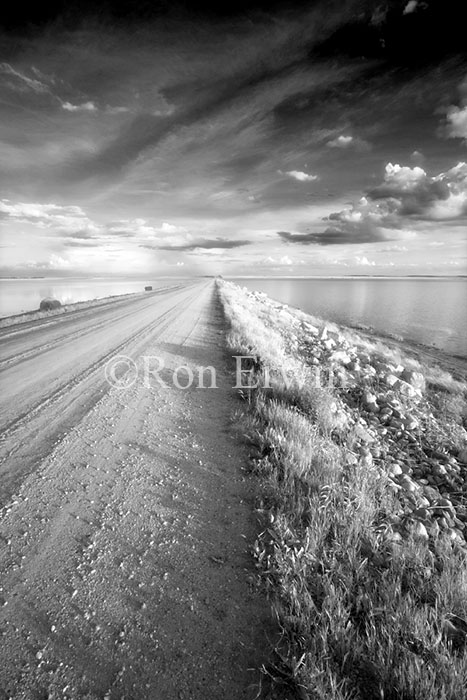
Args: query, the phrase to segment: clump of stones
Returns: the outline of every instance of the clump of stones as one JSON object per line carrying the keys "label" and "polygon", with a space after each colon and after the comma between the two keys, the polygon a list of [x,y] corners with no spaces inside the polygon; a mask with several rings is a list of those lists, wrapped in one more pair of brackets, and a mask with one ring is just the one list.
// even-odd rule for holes
{"label": "clump of stones", "polygon": [[358,463],[379,469],[397,495],[398,508],[386,524],[386,537],[395,544],[410,534],[417,539],[428,542],[441,536],[448,538],[454,546],[467,547],[467,433],[464,427],[457,425],[454,431],[433,414],[433,407],[427,398],[424,374],[415,369],[387,360],[379,353],[366,352],[349,340],[349,335],[327,325],[318,328],[305,320],[302,313],[271,301],[261,293],[249,293],[258,303],[271,305],[271,318],[279,314],[287,348],[291,354],[298,355],[309,365],[327,368],[344,388],[335,390],[335,399],[332,406],[334,434],[337,438],[352,435],[352,443],[346,451],[344,468],[350,468]]}

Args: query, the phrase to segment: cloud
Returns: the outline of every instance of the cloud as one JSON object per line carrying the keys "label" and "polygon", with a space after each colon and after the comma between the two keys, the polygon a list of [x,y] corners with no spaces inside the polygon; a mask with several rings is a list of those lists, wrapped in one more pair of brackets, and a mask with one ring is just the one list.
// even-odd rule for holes
{"label": "cloud", "polygon": [[404,16],[412,13],[416,11],[418,6],[418,1],[416,0],[409,0],[404,8],[403,12]]}
{"label": "cloud", "polygon": [[415,190],[422,181],[426,181],[427,177],[426,173],[421,167],[415,166],[416,167],[401,166],[397,164],[388,163],[385,168],[385,175],[384,179],[385,185],[380,186],[379,191],[383,192],[390,192],[392,187],[395,193],[410,191]]}
{"label": "cloud", "polygon": [[181,231],[185,231],[185,229],[183,228],[167,222],[163,222],[160,230],[161,230],[162,233],[177,233]]}
{"label": "cloud", "polygon": [[[284,174],[291,178],[292,178],[300,182],[312,182],[318,179],[317,175],[310,174],[300,171],[293,170],[291,171],[286,171]],[[283,172],[279,171],[281,174]]]}
{"label": "cloud", "polygon": [[425,157],[423,153],[422,152],[418,150],[414,150],[411,154],[411,158],[415,163],[419,164],[424,162],[425,161]]}
{"label": "cloud", "polygon": [[372,260],[371,261],[365,256],[355,256],[355,264],[363,266],[375,266],[376,262]]}
{"label": "cloud", "polygon": [[353,144],[354,140],[353,136],[347,135],[340,135],[334,139],[327,142],[326,146],[333,148],[348,148]]}
{"label": "cloud", "polygon": [[314,244],[324,246],[344,244],[358,244],[411,239],[417,235],[413,229],[413,224],[422,221],[442,221],[467,219],[467,163],[461,162],[444,172],[432,177],[419,166],[411,167],[390,163],[386,164],[383,182],[370,190],[355,203],[326,217],[333,224],[321,232],[293,232],[281,231],[277,234],[284,242],[305,245]]}
{"label": "cloud", "polygon": [[83,210],[78,206],[65,206],[53,204],[29,203],[20,202],[12,203],[9,199],[0,200],[0,219],[7,219],[32,224],[40,228],[54,228],[64,233],[69,233],[78,236],[87,237],[99,232],[99,227],[89,219]]}
{"label": "cloud", "polygon": [[2,219],[23,224],[28,224],[55,234],[65,248],[92,248],[131,238],[133,245],[139,244],[139,247],[173,250],[188,250],[198,248],[228,248],[249,243],[245,242],[226,241],[222,239],[191,241],[191,235],[186,228],[165,221],[159,226],[153,225],[141,218],[116,220],[104,223],[98,223],[90,219],[80,206],[68,205],[16,202],[4,199],[0,201],[0,222]]}
{"label": "cloud", "polygon": [[449,107],[446,116],[447,123],[446,128],[447,136],[450,138],[460,138],[464,140],[467,145],[467,104],[463,107],[453,106]]}
{"label": "cloud", "polygon": [[[459,64],[453,61],[417,69],[406,50],[411,48],[422,65],[427,53],[414,23],[429,13],[417,11],[402,19],[405,0],[397,6],[362,7],[356,0],[344,6],[324,6],[321,0],[293,13],[277,13],[270,6],[259,15],[241,12],[236,20],[192,22],[174,16],[169,23],[140,23],[122,35],[120,21],[48,26],[45,34],[32,26],[30,35],[9,38],[0,74],[2,140],[0,144],[2,191],[15,202],[79,203],[82,215],[65,211],[1,213],[13,222],[9,235],[31,239],[48,254],[66,249],[66,253],[94,252],[105,270],[104,257],[97,245],[118,245],[127,250],[135,249],[151,265],[166,257],[174,267],[176,259],[256,259],[271,254],[279,266],[279,259],[318,254],[309,247],[329,246],[320,253],[341,255],[338,244],[369,243],[411,236],[422,217],[454,217],[463,207],[462,185],[430,184],[431,167],[416,160],[399,161],[416,148],[444,164],[456,142],[433,144],[439,103],[463,105],[452,97],[459,81]],[[426,168],[426,176],[404,190],[394,178],[374,178],[375,168],[392,160],[402,168],[408,163]],[[377,185],[392,188],[393,194],[366,193],[366,204],[353,194]],[[401,46],[392,15],[410,32]],[[374,154],[360,153],[366,139],[378,147]],[[393,69],[401,58],[411,66],[406,72]],[[290,231],[290,240],[279,239],[275,230]],[[140,244],[159,248],[160,254],[139,248]],[[451,35],[440,31],[443,47]],[[33,226],[47,230],[36,237]],[[428,36],[429,51],[438,49]],[[343,208],[351,196],[355,206]],[[281,252],[268,248],[272,240]]]}
{"label": "cloud", "polygon": [[370,144],[365,140],[361,138],[350,135],[342,134],[326,142],[326,146],[330,148],[343,150],[354,149],[361,152],[372,150]]}
{"label": "cloud", "polygon": [[450,105],[445,111],[445,122],[442,126],[441,130],[441,134],[448,138],[461,138],[467,146],[467,78],[457,87],[460,94],[460,105]]}
{"label": "cloud", "polygon": [[290,232],[284,231],[280,231],[276,233],[282,240],[288,243],[300,243],[305,245],[314,243],[318,242],[316,234],[309,233],[303,234],[293,234]]}
{"label": "cloud", "polygon": [[251,241],[245,240],[234,240],[217,238],[215,239],[202,239],[188,243],[171,245],[145,245],[141,247],[152,249],[170,251],[193,251],[197,249],[203,249],[207,250],[214,249],[231,249],[251,244]]}
{"label": "cloud", "polygon": [[259,261],[259,265],[274,266],[281,266],[304,265],[305,261],[301,259],[292,259],[289,255],[285,255],[278,258],[272,257],[274,256],[269,256]]}
{"label": "cloud", "polygon": [[63,241],[62,245],[67,248],[87,248],[98,247],[102,245],[102,240],[97,240],[86,238],[81,239],[75,236],[71,237],[73,238]]}
{"label": "cloud", "polygon": [[326,228],[323,232],[298,233],[294,234],[289,232],[281,231],[277,234],[284,242],[297,244],[308,245],[313,244],[323,246],[347,244],[358,244],[371,243],[403,238],[409,238],[415,235],[412,231],[400,230],[386,228],[376,225],[370,221],[363,220],[359,222],[344,221],[340,226]]}
{"label": "cloud", "polygon": [[68,259],[56,254],[52,254],[48,260],[49,261],[30,261],[26,262],[25,267],[30,268],[36,270],[69,270],[71,267],[71,263]]}
{"label": "cloud", "polygon": [[74,112],[94,112],[98,110],[94,102],[90,101],[86,102],[81,104],[76,105],[69,102],[62,102],[62,108],[67,111]]}
{"label": "cloud", "polygon": [[181,243],[185,242],[187,231],[185,227],[172,224],[168,222],[164,222],[159,226],[155,226],[149,223],[143,218],[137,218],[133,219],[126,219],[109,222],[105,225],[105,235],[114,235],[125,238],[135,238],[141,240],[145,240],[170,236],[170,240],[174,243],[174,237],[180,240]]}
{"label": "cloud", "polygon": [[35,78],[31,78],[18,70],[17,70],[7,63],[0,63],[0,74],[6,77],[8,87],[16,91],[21,92],[31,91],[37,93],[49,93],[50,89],[48,85],[41,81]]}
{"label": "cloud", "polygon": [[408,250],[409,249],[405,246],[401,245],[394,244],[396,245],[391,245],[386,247],[382,249],[382,252],[407,252]]}
{"label": "cloud", "polygon": [[425,170],[417,166],[413,168],[390,163],[386,164],[384,182],[367,193],[368,200],[377,201],[382,218],[394,222],[402,217],[418,218],[425,220],[444,220],[461,218],[467,215],[467,163],[461,162],[447,171],[435,176],[429,176]]}

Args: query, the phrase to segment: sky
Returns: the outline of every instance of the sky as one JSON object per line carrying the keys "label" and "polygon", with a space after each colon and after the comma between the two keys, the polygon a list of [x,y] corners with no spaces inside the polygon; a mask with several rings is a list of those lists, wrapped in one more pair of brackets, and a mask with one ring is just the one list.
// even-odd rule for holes
{"label": "sky", "polygon": [[237,276],[467,274],[467,44],[463,35],[460,3],[433,0],[290,2],[225,2],[217,7],[206,2],[121,2],[101,4],[97,15],[92,2],[38,4],[31,15],[18,3],[1,19],[0,38],[0,276],[184,276],[214,274]]}

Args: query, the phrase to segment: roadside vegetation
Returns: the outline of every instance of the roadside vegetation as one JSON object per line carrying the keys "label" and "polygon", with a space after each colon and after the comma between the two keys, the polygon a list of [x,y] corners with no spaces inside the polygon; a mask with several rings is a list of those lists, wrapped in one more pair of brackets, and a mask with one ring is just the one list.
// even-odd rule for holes
{"label": "roadside vegetation", "polygon": [[260,481],[258,508],[264,527],[253,548],[260,579],[268,595],[282,633],[272,646],[269,664],[263,667],[258,697],[319,700],[464,700],[467,696],[467,530],[466,383],[436,367],[423,366],[402,352],[317,319],[221,280],[218,287],[228,326],[227,341],[231,354],[255,357],[243,362],[243,384],[252,386],[238,390],[243,401],[235,418],[237,428],[250,445],[252,469]]}

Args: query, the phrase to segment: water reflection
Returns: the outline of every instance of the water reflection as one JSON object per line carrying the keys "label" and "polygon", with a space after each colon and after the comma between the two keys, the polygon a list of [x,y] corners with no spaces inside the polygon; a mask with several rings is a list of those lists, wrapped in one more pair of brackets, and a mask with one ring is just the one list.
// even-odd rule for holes
{"label": "water reflection", "polygon": [[373,327],[377,330],[412,339],[428,345],[433,345],[453,354],[467,355],[467,320],[465,314],[465,303],[467,288],[467,280],[456,278],[418,279],[395,278],[387,279],[242,279],[234,280],[243,286],[262,291],[283,302],[302,309],[308,313],[344,324],[353,325],[359,324]]}
{"label": "water reflection", "polygon": [[163,280],[155,282],[151,280],[105,279],[70,279],[49,280],[35,279],[0,280],[0,315],[5,316],[38,309],[41,299],[48,297],[56,298],[63,304],[73,303],[87,300],[128,293],[143,292],[145,285],[150,284],[155,288],[173,283],[173,281]]}

